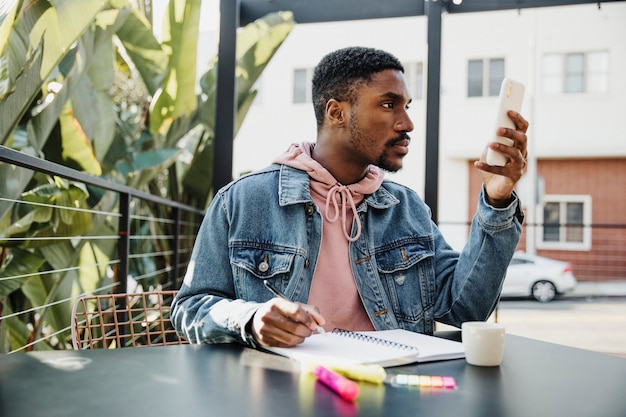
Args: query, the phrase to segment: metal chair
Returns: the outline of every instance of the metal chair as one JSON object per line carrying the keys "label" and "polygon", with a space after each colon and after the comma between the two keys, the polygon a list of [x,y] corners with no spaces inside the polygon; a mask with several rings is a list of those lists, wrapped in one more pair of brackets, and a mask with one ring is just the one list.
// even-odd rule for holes
{"label": "metal chair", "polygon": [[142,293],[97,295],[81,297],[74,304],[72,314],[72,343],[75,350],[102,348],[112,348],[183,344],[189,343],[177,335],[169,319],[170,305],[177,291],[151,291]]}

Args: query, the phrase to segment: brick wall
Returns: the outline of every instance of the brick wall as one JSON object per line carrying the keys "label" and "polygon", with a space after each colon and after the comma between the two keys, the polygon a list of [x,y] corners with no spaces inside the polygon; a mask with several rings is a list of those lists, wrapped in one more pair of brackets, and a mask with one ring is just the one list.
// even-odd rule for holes
{"label": "brick wall", "polygon": [[[571,262],[575,275],[579,281],[593,281],[622,280],[626,279],[626,159],[588,159],[584,160],[539,160],[537,166],[538,174],[545,180],[545,194],[580,194],[592,196],[592,245],[590,251],[552,250],[536,250],[538,255]],[[478,195],[482,181],[479,172],[469,162],[470,178],[470,199],[468,219],[474,214]],[[518,249],[525,250],[526,246],[525,228]]]}

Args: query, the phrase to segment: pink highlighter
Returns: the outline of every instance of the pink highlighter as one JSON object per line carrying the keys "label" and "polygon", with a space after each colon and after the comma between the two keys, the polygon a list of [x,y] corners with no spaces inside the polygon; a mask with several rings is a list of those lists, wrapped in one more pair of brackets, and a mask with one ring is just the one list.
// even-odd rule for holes
{"label": "pink highlighter", "polygon": [[338,394],[345,400],[352,401],[358,396],[359,390],[358,384],[322,366],[317,366],[314,370],[314,375],[323,383]]}

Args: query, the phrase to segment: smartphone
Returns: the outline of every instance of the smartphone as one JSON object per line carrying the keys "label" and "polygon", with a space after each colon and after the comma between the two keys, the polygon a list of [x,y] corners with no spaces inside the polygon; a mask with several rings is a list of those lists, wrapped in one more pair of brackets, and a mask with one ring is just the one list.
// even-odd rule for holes
{"label": "smartphone", "polygon": [[[523,84],[510,78],[505,78],[502,82],[498,101],[496,125],[494,131],[500,127],[505,127],[515,129],[516,127],[512,120],[508,116],[508,111],[512,110],[517,112],[521,111],[525,88]],[[494,166],[504,166],[508,161],[507,156],[501,153],[488,148],[486,158],[487,164]],[[508,146],[512,146],[514,142],[509,138],[497,136],[494,132],[494,138],[490,141],[495,141],[504,144]]]}

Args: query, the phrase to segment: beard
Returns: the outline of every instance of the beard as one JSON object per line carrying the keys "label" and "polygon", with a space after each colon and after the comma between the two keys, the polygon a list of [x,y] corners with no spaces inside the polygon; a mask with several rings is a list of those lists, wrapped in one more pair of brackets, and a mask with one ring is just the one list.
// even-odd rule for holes
{"label": "beard", "polygon": [[[388,172],[397,172],[402,168],[402,164],[392,160],[389,154],[391,149],[399,142],[405,140],[411,140],[407,132],[401,132],[398,136],[390,139],[384,144],[384,148],[372,164]],[[368,147],[376,147],[379,140],[375,137],[367,133],[357,125],[357,119],[353,113],[349,125],[351,142],[356,149],[364,149]]]}

